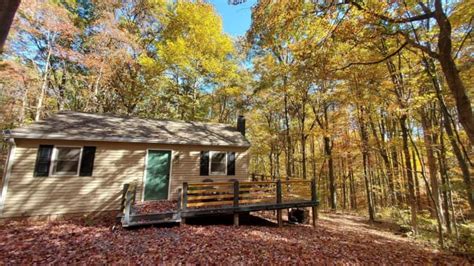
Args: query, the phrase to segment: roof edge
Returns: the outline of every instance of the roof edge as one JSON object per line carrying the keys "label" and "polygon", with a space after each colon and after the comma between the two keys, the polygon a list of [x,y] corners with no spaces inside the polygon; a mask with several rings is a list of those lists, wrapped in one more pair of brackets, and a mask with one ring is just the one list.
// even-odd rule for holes
{"label": "roof edge", "polygon": [[155,144],[178,145],[185,145],[208,146],[233,147],[248,148],[251,146],[250,142],[245,138],[246,143],[241,145],[237,144],[233,145],[229,144],[215,143],[202,143],[196,142],[196,143],[173,141],[155,141],[150,139],[144,138],[136,138],[118,137],[96,138],[86,138],[78,136],[71,136],[67,137],[59,135],[55,135],[47,134],[49,135],[35,134],[15,134],[11,133],[7,136],[10,138],[19,139],[57,140],[76,141],[87,141],[110,142],[133,143]]}

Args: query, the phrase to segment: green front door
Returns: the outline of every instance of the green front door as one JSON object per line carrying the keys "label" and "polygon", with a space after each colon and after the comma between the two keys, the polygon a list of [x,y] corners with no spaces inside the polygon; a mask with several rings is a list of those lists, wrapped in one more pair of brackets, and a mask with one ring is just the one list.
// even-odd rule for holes
{"label": "green front door", "polygon": [[158,200],[167,199],[168,197],[169,181],[170,173],[171,151],[148,150],[146,174],[144,200]]}

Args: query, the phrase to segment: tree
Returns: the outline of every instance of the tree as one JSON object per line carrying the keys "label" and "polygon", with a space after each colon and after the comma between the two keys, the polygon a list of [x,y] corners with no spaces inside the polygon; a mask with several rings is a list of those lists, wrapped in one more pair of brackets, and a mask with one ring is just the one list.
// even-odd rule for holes
{"label": "tree", "polygon": [[0,3],[0,55],[3,51],[3,48],[7,38],[12,23],[16,12],[19,6],[21,1],[19,0],[1,0]]}

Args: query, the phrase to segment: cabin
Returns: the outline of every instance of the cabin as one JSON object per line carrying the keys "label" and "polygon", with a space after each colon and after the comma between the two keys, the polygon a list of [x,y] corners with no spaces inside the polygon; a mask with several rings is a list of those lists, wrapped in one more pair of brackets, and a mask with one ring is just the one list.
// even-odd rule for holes
{"label": "cabin", "polygon": [[248,150],[251,144],[245,137],[245,119],[240,115],[236,127],[223,124],[157,120],[67,111],[63,111],[36,123],[4,132],[4,136],[9,144],[9,151],[2,183],[0,202],[0,213],[2,218],[51,215],[112,211],[118,210],[123,207],[124,185],[134,184],[134,202],[144,202],[154,200],[178,200],[178,192],[184,183],[221,182],[249,182],[248,167],[249,163]]}

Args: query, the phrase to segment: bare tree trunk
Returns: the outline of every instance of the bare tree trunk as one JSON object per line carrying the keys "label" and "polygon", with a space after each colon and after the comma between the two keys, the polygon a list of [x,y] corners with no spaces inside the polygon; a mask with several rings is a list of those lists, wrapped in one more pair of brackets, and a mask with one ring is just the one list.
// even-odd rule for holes
{"label": "bare tree trunk", "polygon": [[292,176],[292,169],[291,165],[292,157],[292,146],[290,132],[289,114],[288,109],[288,96],[286,92],[285,91],[284,100],[285,124],[286,128],[285,132],[286,138],[286,145],[287,149],[286,154],[286,173],[288,179]]}
{"label": "bare tree trunk", "polygon": [[[311,137],[311,146],[312,162],[311,160],[312,166],[312,178],[315,180],[317,180],[317,176],[316,161],[315,143],[315,138],[313,134]],[[319,185],[317,184],[316,184],[317,186]]]}
{"label": "bare tree trunk", "polygon": [[375,221],[375,217],[372,196],[372,192],[370,188],[368,168],[369,153],[368,146],[368,134],[365,123],[363,118],[364,114],[363,108],[359,107],[359,124],[360,134],[362,145],[363,167],[364,177],[366,192],[368,212],[370,221]]}
{"label": "bare tree trunk", "polygon": [[324,140],[324,146],[325,154],[328,159],[328,168],[329,190],[330,194],[329,196],[330,202],[330,206],[332,210],[336,210],[337,207],[336,190],[334,171],[334,165],[332,153],[332,148],[331,139],[325,135]]}
{"label": "bare tree trunk", "polygon": [[448,193],[450,192],[447,180],[448,180],[447,166],[446,164],[444,139],[443,132],[442,128],[441,127],[440,142],[440,148],[438,152],[438,159],[440,168],[442,187],[443,187],[442,191],[445,222],[448,233],[451,234],[452,233],[452,229],[450,216],[449,211],[450,207],[449,202],[449,197]]}
{"label": "bare tree trunk", "polygon": [[377,134],[376,128],[374,123],[370,114],[369,115],[369,120],[370,126],[372,130],[372,134],[376,142],[377,147],[381,157],[382,157],[386,171],[388,181],[389,195],[390,202],[395,205],[396,199],[395,193],[394,191],[393,178],[392,167],[391,167],[389,158],[385,143],[384,136],[385,136],[385,132],[381,132],[382,141],[379,137],[379,134]]}
{"label": "bare tree trunk", "polygon": [[48,80],[50,63],[50,59],[52,52],[52,45],[51,41],[48,40],[48,53],[45,65],[43,80],[40,93],[37,104],[35,119],[35,121],[39,121],[41,117],[41,113],[43,106],[43,102],[48,84]]}
{"label": "bare tree trunk", "polygon": [[405,160],[406,173],[408,186],[408,195],[409,203],[411,207],[411,222],[414,234],[417,234],[417,207],[415,195],[414,181],[413,177],[413,173],[410,154],[409,150],[408,137],[408,129],[406,124],[407,118],[406,114],[403,114],[400,118],[400,124],[402,132],[403,149]]}
{"label": "bare tree trunk", "polygon": [[350,195],[351,209],[357,209],[357,201],[356,186],[353,173],[352,165],[350,162],[349,172],[350,190]]}
{"label": "bare tree trunk", "polygon": [[[430,181],[435,207],[441,210],[440,197],[438,179],[438,173],[436,161],[433,148],[436,138],[432,128],[432,122],[428,120],[426,113],[421,115],[421,120],[423,131],[424,143],[427,154],[427,158]],[[441,218],[443,221],[442,213],[440,211]]]}
{"label": "bare tree trunk", "polygon": [[441,215],[441,211],[435,203],[435,198],[434,200],[433,194],[428,182],[425,171],[426,168],[424,164],[418,149],[410,134],[410,139],[412,143],[414,151],[413,152],[413,160],[415,161],[416,156],[418,157],[421,165],[421,168],[422,176],[426,186],[426,190],[430,200],[431,200],[434,206],[434,210],[436,219],[437,220],[438,238],[441,248],[444,248],[443,221],[442,223]]}
{"label": "bare tree trunk", "polygon": [[[420,186],[418,178],[418,173],[416,159],[415,152],[414,150],[412,151],[413,157],[412,155],[413,161],[413,176],[415,183],[416,199],[418,210],[420,210],[422,209],[421,204],[421,195]],[[420,159],[421,161],[421,158]]]}
{"label": "bare tree trunk", "polygon": [[342,185],[343,203],[343,209],[345,210],[347,206],[347,202],[346,187],[346,174],[345,169],[344,158],[341,158],[340,163],[341,161],[341,175]]}
{"label": "bare tree trunk", "polygon": [[27,105],[28,105],[28,88],[25,81],[23,80],[24,87],[22,101],[22,107],[19,116],[19,126],[23,126],[25,121]]}
{"label": "bare tree trunk", "polygon": [[440,90],[436,89],[437,98],[440,103],[443,117],[443,124],[455,155],[462,173],[466,194],[471,211],[474,213],[474,190],[472,186],[471,178],[469,170],[469,166],[456,140],[451,123],[450,116],[446,106]]}
{"label": "bare tree trunk", "polygon": [[[304,132],[304,130],[301,134],[301,150],[302,160],[301,164],[302,168],[302,177],[303,179],[307,179],[306,159],[306,136]],[[303,131],[304,129],[304,124],[302,129]]]}

